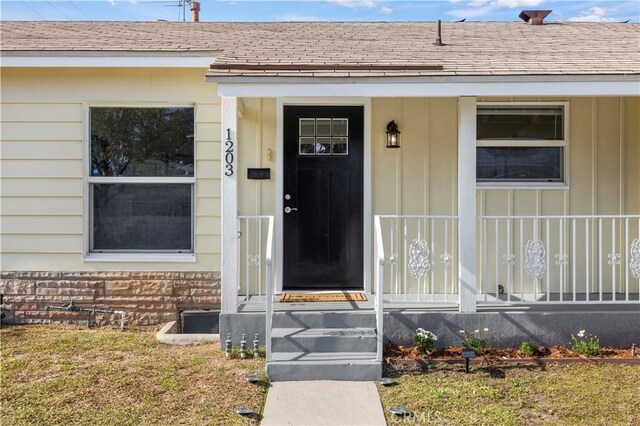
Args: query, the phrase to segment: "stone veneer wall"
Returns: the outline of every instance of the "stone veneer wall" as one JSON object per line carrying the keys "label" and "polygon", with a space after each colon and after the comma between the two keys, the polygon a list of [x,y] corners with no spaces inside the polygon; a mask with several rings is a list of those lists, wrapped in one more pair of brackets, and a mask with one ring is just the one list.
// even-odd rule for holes
{"label": "stone veneer wall", "polygon": [[[4,295],[4,311],[6,315],[2,322],[25,323],[50,322],[85,322],[88,314],[59,311],[46,311],[44,307],[62,305],[73,299],[78,307],[121,310],[127,312],[126,324],[145,325],[153,325],[176,319],[178,307],[211,308],[219,308],[221,293],[219,272],[24,272],[2,272],[0,276],[0,290]],[[96,319],[99,324],[118,324],[119,316],[97,314]]]}

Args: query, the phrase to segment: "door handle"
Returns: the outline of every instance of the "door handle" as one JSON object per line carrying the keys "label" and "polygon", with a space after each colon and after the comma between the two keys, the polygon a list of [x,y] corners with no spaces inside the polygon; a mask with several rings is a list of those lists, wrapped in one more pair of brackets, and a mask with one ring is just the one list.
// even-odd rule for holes
{"label": "door handle", "polygon": [[292,208],[288,206],[284,208],[284,212],[287,214],[291,213],[292,211],[296,211],[299,209],[295,208]]}

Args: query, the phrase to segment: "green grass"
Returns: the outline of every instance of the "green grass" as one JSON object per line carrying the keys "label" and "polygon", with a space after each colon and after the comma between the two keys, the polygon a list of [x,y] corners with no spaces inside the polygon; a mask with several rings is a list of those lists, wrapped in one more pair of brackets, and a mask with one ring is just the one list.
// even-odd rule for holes
{"label": "green grass", "polygon": [[182,347],[164,345],[155,341],[154,333],[145,331],[122,332],[105,328],[89,330],[82,326],[4,326],[0,332],[1,352],[1,390],[0,425],[172,425],[177,424],[220,425],[247,424],[246,420],[233,413],[234,406],[246,405],[260,411],[266,392],[265,387],[248,384],[244,377],[250,373],[264,374],[263,360],[227,360],[217,344]]}
{"label": "green grass", "polygon": [[388,410],[392,405],[404,405],[416,416],[405,419],[406,424],[484,425],[626,425],[637,424],[640,407],[640,396],[638,392],[640,380],[640,365],[593,364],[550,365],[544,366],[530,365],[472,367],[472,374],[465,374],[462,366],[440,365],[422,374],[406,374],[396,377],[397,385],[390,387],[379,387],[384,410],[389,424],[402,423],[400,419],[392,417]]}

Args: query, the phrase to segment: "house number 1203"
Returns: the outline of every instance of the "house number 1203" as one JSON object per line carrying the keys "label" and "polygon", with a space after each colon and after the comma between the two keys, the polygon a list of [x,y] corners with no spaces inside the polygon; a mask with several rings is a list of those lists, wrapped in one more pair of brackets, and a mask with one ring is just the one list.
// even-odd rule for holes
{"label": "house number 1203", "polygon": [[232,139],[231,141],[230,129],[227,129],[227,138],[225,143],[226,147],[225,156],[226,169],[225,174],[227,176],[232,176],[234,173],[233,165],[234,157],[234,145]]}

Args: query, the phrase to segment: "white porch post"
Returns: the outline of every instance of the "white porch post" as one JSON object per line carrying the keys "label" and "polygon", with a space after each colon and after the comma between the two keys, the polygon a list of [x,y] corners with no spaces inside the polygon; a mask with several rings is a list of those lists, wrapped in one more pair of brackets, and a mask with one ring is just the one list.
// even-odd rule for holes
{"label": "white porch post", "polygon": [[222,97],[221,148],[221,168],[222,172],[221,181],[222,227],[222,248],[221,252],[222,262],[221,292],[222,296],[222,312],[229,313],[237,313],[238,279],[238,225],[237,218],[238,214],[237,189],[237,157],[236,153],[237,133],[238,99],[234,97]]}
{"label": "white porch post", "polygon": [[460,97],[458,101],[458,205],[459,227],[458,239],[459,255],[459,312],[476,312],[476,249],[477,245],[476,204],[476,97]]}

